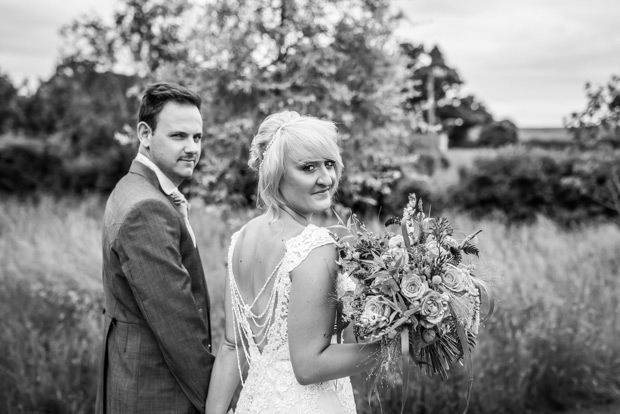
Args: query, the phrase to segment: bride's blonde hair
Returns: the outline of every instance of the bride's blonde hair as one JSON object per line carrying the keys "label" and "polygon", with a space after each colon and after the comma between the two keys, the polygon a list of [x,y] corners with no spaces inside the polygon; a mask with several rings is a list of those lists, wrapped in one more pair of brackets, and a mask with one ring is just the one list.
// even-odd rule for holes
{"label": "bride's blonde hair", "polygon": [[285,111],[268,116],[261,124],[252,142],[248,164],[251,169],[258,173],[258,184],[257,207],[278,208],[286,204],[279,190],[280,182],[283,177],[288,162],[299,163],[323,160],[329,160],[334,161],[337,180],[331,191],[332,197],[336,191],[344,168],[338,145],[338,130],[333,122],[309,116],[302,116],[298,113],[293,111]]}

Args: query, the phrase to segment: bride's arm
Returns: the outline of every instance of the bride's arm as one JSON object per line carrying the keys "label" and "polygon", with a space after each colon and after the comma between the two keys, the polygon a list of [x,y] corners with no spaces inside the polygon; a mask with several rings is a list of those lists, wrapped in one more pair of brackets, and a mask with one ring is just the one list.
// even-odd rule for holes
{"label": "bride's arm", "polygon": [[354,375],[369,369],[376,363],[380,343],[358,344],[331,344],[336,310],[335,296],[336,264],[337,254],[333,244],[314,249],[305,260],[291,272],[292,284],[290,294],[288,326],[290,354],[294,372],[299,383],[305,385]]}
{"label": "bride's arm", "polygon": [[[205,414],[226,414],[232,398],[240,382],[240,377],[239,366],[243,370],[246,364],[245,354],[242,348],[243,344],[239,343],[240,348],[237,352],[234,340],[235,336],[233,322],[231,301],[228,280],[226,280],[225,295],[225,333],[216,357],[213,369],[205,406]],[[241,358],[238,365],[238,357]]]}

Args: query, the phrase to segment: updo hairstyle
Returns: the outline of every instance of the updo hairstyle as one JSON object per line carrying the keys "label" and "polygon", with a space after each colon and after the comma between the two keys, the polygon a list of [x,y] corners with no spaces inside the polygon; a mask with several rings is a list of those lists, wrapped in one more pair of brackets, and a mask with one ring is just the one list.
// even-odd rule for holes
{"label": "updo hairstyle", "polygon": [[293,111],[282,111],[268,116],[261,124],[252,142],[248,164],[250,168],[258,174],[258,192],[257,203],[258,207],[265,207],[270,209],[282,207],[285,203],[280,192],[279,187],[288,163],[298,164],[326,160],[334,160],[337,179],[331,190],[331,195],[335,195],[343,169],[343,165],[338,144],[338,133],[335,123],[309,116],[302,116],[298,113]]}

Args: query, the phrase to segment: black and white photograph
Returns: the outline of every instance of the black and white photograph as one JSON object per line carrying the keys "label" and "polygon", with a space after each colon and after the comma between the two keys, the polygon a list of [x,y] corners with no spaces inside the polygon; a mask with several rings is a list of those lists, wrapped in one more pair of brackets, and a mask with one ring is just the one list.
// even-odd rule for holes
{"label": "black and white photograph", "polygon": [[620,3],[616,0],[468,0],[0,0],[0,414],[620,414]]}

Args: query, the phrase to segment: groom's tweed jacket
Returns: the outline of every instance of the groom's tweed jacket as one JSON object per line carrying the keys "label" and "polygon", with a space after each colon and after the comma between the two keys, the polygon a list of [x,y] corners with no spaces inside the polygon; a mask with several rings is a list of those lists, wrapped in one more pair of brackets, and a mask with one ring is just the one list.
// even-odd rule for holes
{"label": "groom's tweed jacket", "polygon": [[111,414],[204,413],[204,405],[214,358],[211,352],[211,337],[209,301],[208,292],[199,254],[186,227],[183,217],[174,204],[162,191],[154,172],[139,162],[134,161],[128,174],[119,182],[108,200],[104,217],[103,240],[103,284],[105,296],[104,339],[96,412]]}

